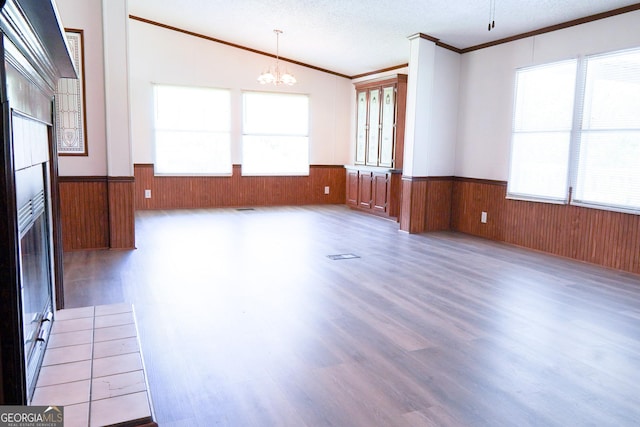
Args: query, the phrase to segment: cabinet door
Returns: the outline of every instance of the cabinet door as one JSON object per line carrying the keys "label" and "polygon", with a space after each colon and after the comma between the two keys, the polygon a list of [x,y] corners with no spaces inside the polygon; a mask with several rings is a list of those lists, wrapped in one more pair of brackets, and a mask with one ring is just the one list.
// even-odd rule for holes
{"label": "cabinet door", "polygon": [[359,172],[358,193],[358,205],[362,208],[371,209],[372,205],[372,174],[369,172]]}
{"label": "cabinet door", "polygon": [[385,173],[373,173],[373,181],[372,185],[373,189],[372,199],[373,197],[372,209],[378,212],[382,213],[386,213],[387,211],[389,192],[389,174]]}
{"label": "cabinet door", "polygon": [[394,153],[395,131],[395,85],[391,86],[383,87],[382,91],[381,108],[381,120],[379,166],[388,167],[393,167],[394,160],[393,151]]}
{"label": "cabinet door", "polygon": [[358,171],[354,170],[347,170],[346,181],[346,204],[354,207],[358,206]]}
{"label": "cabinet door", "polygon": [[366,165],[378,166],[380,119],[380,88],[369,89],[369,112],[368,116],[369,118],[368,122],[369,124],[368,129],[367,154]]}
{"label": "cabinet door", "polygon": [[364,164],[366,157],[367,125],[367,91],[361,91],[357,93],[357,119],[356,142],[355,164]]}

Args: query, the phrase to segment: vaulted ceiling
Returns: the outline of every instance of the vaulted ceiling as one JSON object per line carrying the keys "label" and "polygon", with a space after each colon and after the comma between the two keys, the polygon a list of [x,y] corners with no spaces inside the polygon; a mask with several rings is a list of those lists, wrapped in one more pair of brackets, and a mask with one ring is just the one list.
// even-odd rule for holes
{"label": "vaulted ceiling", "polygon": [[[463,49],[547,27],[633,5],[640,6],[635,0],[388,0],[134,0],[129,3],[129,14],[260,51],[275,54],[276,40],[273,30],[278,28],[284,32],[280,37],[280,56],[346,75],[352,76],[399,65],[409,61],[409,36],[418,33],[426,34],[458,49]],[[491,18],[495,20],[495,27],[489,32],[487,26]]]}

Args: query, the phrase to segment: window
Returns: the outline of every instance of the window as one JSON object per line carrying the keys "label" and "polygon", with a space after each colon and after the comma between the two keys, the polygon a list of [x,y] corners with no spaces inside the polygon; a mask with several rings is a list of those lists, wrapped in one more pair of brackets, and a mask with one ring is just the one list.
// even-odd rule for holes
{"label": "window", "polygon": [[640,115],[640,49],[586,57],[580,61],[569,61],[519,70],[516,75],[516,91],[508,189],[507,197],[546,201],[567,202],[570,193],[572,204],[636,213],[640,213]]}
{"label": "window", "polygon": [[230,127],[230,91],[219,89],[155,85],[155,170],[157,174],[180,175],[210,175],[223,174],[227,175],[232,173]]}
{"label": "window", "polygon": [[257,92],[244,92],[243,100],[242,175],[309,175],[309,98],[305,95]]}
{"label": "window", "polygon": [[577,174],[573,200],[578,204],[610,206],[622,210],[640,210],[640,50],[635,50],[587,58],[584,96]]}
{"label": "window", "polygon": [[511,155],[511,164],[508,182],[508,196],[518,198],[537,198],[552,201],[566,201],[569,175],[569,160],[577,61],[566,61],[559,63],[519,70],[516,75],[516,93]]}

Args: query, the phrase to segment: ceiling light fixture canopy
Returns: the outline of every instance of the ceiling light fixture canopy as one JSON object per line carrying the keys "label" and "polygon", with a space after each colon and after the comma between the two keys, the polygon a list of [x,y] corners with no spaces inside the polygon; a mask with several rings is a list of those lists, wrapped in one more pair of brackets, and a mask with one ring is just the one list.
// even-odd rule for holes
{"label": "ceiling light fixture canopy", "polygon": [[262,84],[270,84],[279,85],[283,84],[291,86],[297,82],[296,78],[286,70],[281,72],[279,61],[279,36],[283,33],[282,30],[275,29],[273,30],[276,35],[276,61],[274,65],[269,67],[269,68],[261,73],[257,80]]}

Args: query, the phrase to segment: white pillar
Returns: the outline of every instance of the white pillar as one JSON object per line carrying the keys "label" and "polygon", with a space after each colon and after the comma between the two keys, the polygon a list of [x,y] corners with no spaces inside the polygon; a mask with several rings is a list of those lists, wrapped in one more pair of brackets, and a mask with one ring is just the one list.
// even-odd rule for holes
{"label": "white pillar", "polygon": [[428,167],[429,137],[434,105],[433,101],[436,47],[435,41],[425,38],[421,33],[409,37],[410,43],[410,54],[408,80],[403,167],[403,175],[409,177],[428,177]]}
{"label": "white pillar", "polygon": [[103,34],[105,79],[106,119],[107,154],[107,173],[109,177],[133,177],[133,167],[130,124],[129,99],[129,71],[128,48],[128,0],[103,0]]}

